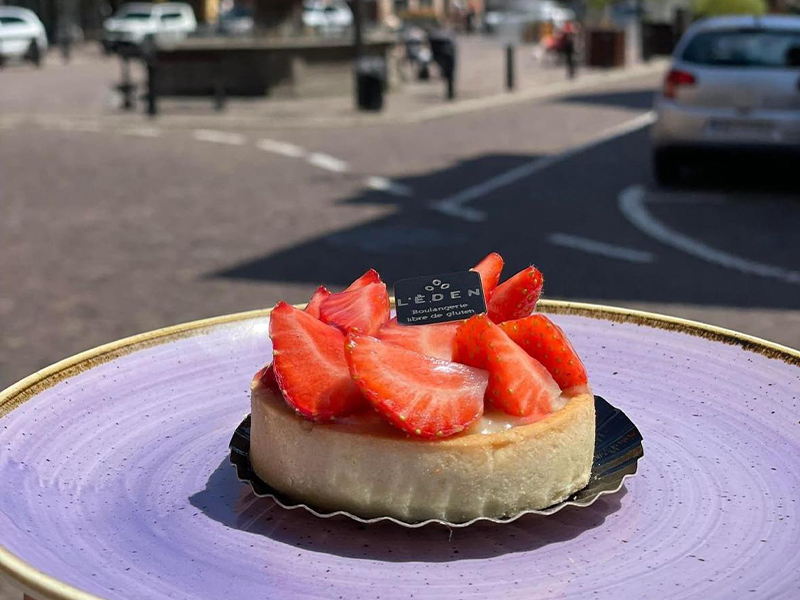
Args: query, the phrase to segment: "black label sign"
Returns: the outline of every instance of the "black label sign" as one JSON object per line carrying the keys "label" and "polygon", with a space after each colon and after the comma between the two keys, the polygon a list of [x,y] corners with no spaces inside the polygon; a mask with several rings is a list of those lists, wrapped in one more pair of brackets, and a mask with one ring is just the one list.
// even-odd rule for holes
{"label": "black label sign", "polygon": [[465,319],[473,315],[486,312],[486,306],[479,273],[472,271],[467,271],[403,279],[396,282],[394,286],[398,324],[417,325],[440,323]]}

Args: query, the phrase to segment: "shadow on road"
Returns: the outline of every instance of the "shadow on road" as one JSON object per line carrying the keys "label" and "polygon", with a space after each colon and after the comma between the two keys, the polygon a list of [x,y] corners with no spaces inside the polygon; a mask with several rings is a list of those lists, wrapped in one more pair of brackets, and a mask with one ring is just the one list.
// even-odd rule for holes
{"label": "shadow on road", "polygon": [[577,94],[560,98],[554,102],[576,103],[593,105],[598,106],[605,106],[635,110],[647,110],[652,107],[656,92],[652,90],[643,90],[639,91],[618,92],[610,93]]}
{"label": "shadow on road", "polygon": [[[282,281],[343,287],[369,267],[377,268],[388,283],[404,277],[467,269],[490,251],[498,251],[506,258],[506,276],[534,262],[545,274],[547,297],[584,298],[611,302],[634,301],[722,306],[796,308],[800,303],[800,286],[783,280],[749,274],[708,261],[664,243],[636,226],[619,209],[621,191],[635,184],[656,189],[651,180],[647,130],[639,130],[558,162],[536,173],[470,201],[469,207],[485,212],[484,222],[470,222],[432,210],[429,202],[539,159],[535,156],[484,155],[443,170],[395,179],[416,191],[412,198],[399,198],[367,189],[342,203],[394,205],[394,213],[304,241],[283,250],[240,263],[209,276],[258,281]],[[692,194],[677,196],[674,200],[646,206],[656,218],[665,220],[671,230],[727,247],[741,257],[786,265],[789,256],[800,257],[800,242],[795,230],[800,218],[800,203],[771,202],[755,208],[760,218],[747,211],[738,211],[726,202],[713,204]],[[580,239],[630,251],[649,260],[630,260],[562,243],[565,238]],[[702,209],[704,229],[694,226]]]}
{"label": "shadow on road", "polygon": [[767,192],[786,193],[788,199],[793,199],[800,204],[800,177],[797,171],[798,162],[797,157],[770,154],[744,153],[737,152],[717,155],[711,154],[688,157],[683,174],[683,179],[678,189],[689,190],[702,190],[733,194],[747,193],[756,194]]}

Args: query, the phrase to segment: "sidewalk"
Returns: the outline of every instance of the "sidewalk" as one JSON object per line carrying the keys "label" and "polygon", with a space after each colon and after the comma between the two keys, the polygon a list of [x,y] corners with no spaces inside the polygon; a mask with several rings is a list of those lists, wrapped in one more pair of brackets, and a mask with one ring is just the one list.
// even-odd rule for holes
{"label": "sidewalk", "polygon": [[[564,66],[543,66],[533,56],[531,46],[519,46],[516,51],[516,89],[512,92],[505,91],[505,48],[495,40],[479,36],[457,38],[457,98],[452,101],[445,100],[445,82],[439,78],[434,67],[430,81],[408,80],[397,85],[386,95],[384,110],[376,114],[356,111],[352,96],[286,99],[231,98],[222,112],[214,111],[210,99],[202,98],[187,99],[167,98],[160,101],[158,117],[153,121],[143,114],[144,106],[141,102],[133,113],[120,110],[121,100],[113,88],[118,81],[120,69],[117,59],[102,57],[94,47],[85,47],[73,64],[63,65],[52,56],[43,71],[20,67],[18,71],[8,69],[1,75],[16,91],[0,101],[0,123],[16,119],[59,122],[88,123],[102,127],[134,127],[157,123],[159,127],[178,128],[193,126],[222,127],[343,127],[417,122],[564,94],[598,86],[605,83],[655,74],[663,70],[667,63],[662,60],[615,70],[580,69],[575,80],[568,80]],[[32,97],[27,92],[32,86],[41,91],[36,96],[43,99],[33,105],[14,100]],[[143,90],[144,74],[140,68],[135,68],[132,76]]]}

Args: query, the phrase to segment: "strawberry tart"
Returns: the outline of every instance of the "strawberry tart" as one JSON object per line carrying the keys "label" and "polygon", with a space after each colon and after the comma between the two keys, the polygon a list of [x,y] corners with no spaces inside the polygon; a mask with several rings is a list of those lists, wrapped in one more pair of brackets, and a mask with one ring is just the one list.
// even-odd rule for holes
{"label": "strawberry tart", "polygon": [[254,472],[275,489],[319,509],[347,511],[365,518],[386,516],[409,522],[438,518],[455,523],[482,517],[501,518],[559,503],[588,483],[593,457],[595,433],[594,399],[590,391],[585,368],[562,330],[545,315],[534,312],[544,281],[536,267],[527,268],[499,284],[503,260],[494,252],[472,269],[480,273],[488,311],[463,321],[409,326],[390,318],[390,299],[385,285],[371,269],[340,294],[319,287],[304,310],[279,302],[269,317],[274,359],[252,379],[250,459]]}

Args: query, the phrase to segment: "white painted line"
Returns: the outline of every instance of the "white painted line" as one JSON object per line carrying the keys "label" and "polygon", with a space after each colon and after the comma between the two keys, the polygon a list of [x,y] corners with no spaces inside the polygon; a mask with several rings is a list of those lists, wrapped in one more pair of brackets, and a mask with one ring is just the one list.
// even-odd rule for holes
{"label": "white painted line", "polygon": [[348,171],[348,167],[347,163],[329,155],[321,153],[311,153],[307,159],[308,163],[318,167],[332,172],[341,173]]}
{"label": "white painted line", "polygon": [[654,255],[649,252],[610,244],[577,236],[561,233],[553,233],[548,236],[549,241],[555,245],[578,250],[610,258],[618,259],[636,263],[651,263],[655,261]]}
{"label": "white painted line", "polygon": [[0,118],[0,129],[12,129],[22,124],[23,120],[21,117],[15,116]]}
{"label": "white painted line", "polygon": [[270,139],[261,139],[255,145],[260,149],[269,152],[275,153],[286,157],[299,158],[306,155],[306,151],[302,148],[296,145],[286,142]]}
{"label": "white painted line", "polygon": [[241,134],[203,129],[198,129],[193,132],[194,139],[201,141],[231,145],[244,145],[246,141],[245,137]]}
{"label": "white painted line", "polygon": [[650,111],[619,125],[603,131],[589,141],[558,154],[548,156],[517,167],[490,179],[463,190],[447,198],[433,202],[429,207],[445,214],[470,221],[482,221],[486,219],[486,214],[475,209],[464,210],[464,205],[468,203],[548,168],[551,166],[613,139],[630,133],[652,124],[655,120],[655,114]]}
{"label": "white painted line", "polygon": [[653,217],[647,210],[645,190],[642,186],[631,186],[621,192],[618,199],[618,205],[623,215],[637,228],[644,233],[667,245],[705,261],[745,273],[768,277],[794,284],[800,284],[800,273],[775,266],[749,260],[715,249],[667,227]]}
{"label": "white painted line", "polygon": [[151,138],[155,138],[161,136],[161,131],[158,129],[150,127],[142,127],[140,128],[135,128],[123,130],[122,133],[125,135],[129,135],[138,137]]}
{"label": "white painted line", "polygon": [[95,133],[100,132],[100,127],[98,123],[88,122],[72,121],[65,119],[55,119],[53,120],[46,120],[41,122],[42,127],[63,131],[86,132]]}
{"label": "white painted line", "polygon": [[407,186],[394,182],[388,178],[377,176],[366,177],[365,183],[368,188],[398,196],[405,197],[409,197],[413,195],[413,190]]}

